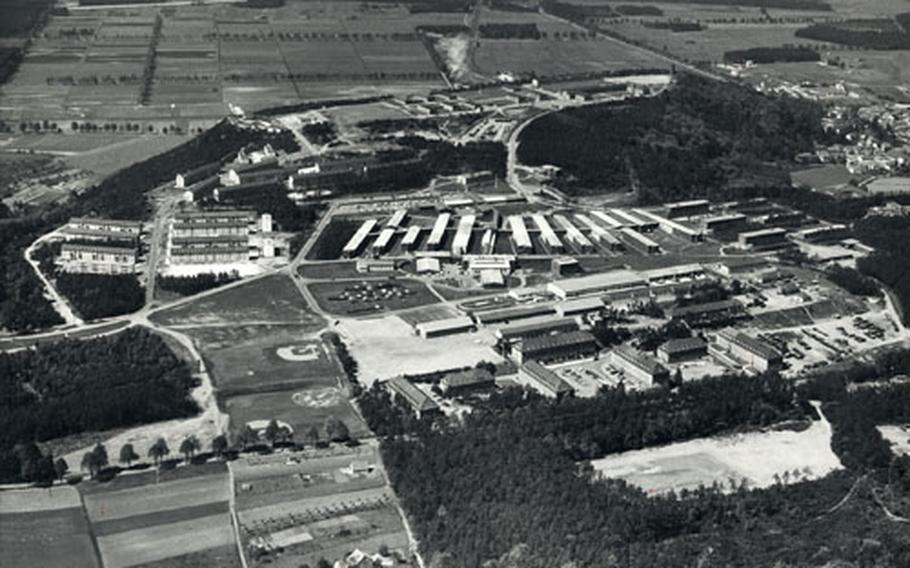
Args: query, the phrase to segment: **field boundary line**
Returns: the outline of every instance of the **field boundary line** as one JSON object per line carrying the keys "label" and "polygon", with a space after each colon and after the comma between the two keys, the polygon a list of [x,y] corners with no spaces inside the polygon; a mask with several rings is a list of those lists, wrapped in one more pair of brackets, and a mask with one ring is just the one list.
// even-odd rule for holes
{"label": "field boundary line", "polygon": [[229,492],[229,509],[234,537],[241,563],[243,568],[248,568],[248,564],[244,552],[239,527],[239,522],[237,516],[236,507],[235,488],[234,473],[230,462],[227,463],[228,475],[228,480],[230,485]]}
{"label": "field boundary line", "polygon": [[103,557],[102,557],[92,521],[88,514],[85,504],[84,495],[77,489],[80,501],[80,507],[87,526],[88,533],[97,562],[97,566],[104,568]]}

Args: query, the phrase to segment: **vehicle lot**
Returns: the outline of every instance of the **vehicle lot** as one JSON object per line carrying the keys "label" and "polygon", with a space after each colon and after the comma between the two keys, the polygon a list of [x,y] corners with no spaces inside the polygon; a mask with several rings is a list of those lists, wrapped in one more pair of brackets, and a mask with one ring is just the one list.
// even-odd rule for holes
{"label": "vehicle lot", "polygon": [[439,299],[421,282],[415,280],[390,278],[383,280],[344,281],[311,283],[307,286],[321,309],[329,313],[352,316],[406,309],[437,303]]}

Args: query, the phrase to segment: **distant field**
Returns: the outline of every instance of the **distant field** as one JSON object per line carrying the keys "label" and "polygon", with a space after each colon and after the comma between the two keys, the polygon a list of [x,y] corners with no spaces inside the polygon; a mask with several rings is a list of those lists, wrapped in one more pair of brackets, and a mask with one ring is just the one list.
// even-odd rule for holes
{"label": "distant field", "polygon": [[664,493],[668,491],[692,490],[701,485],[710,486],[716,482],[723,486],[733,479],[738,484],[745,479],[750,487],[766,487],[775,483],[775,475],[792,478],[793,471],[798,472],[797,478],[816,479],[842,467],[830,446],[830,424],[815,421],[808,429],[798,432],[788,430],[762,433],[753,433],[720,438],[702,439],[655,448],[626,452],[606,457],[592,462],[593,467],[605,477],[619,478],[640,487],[649,493]]}
{"label": "distant field", "polygon": [[311,311],[299,291],[289,277],[281,274],[277,274],[261,278],[229,288],[189,302],[178,307],[158,312],[151,317],[154,321],[169,325],[185,325],[189,326],[237,323],[267,323],[276,322],[297,323],[314,331],[322,327],[323,321]]}
{"label": "distant field", "polygon": [[0,564],[4,566],[29,566],[53,568],[95,568],[100,566],[93,547],[88,522],[77,492],[73,487],[65,486],[52,489],[32,489],[0,492]]}

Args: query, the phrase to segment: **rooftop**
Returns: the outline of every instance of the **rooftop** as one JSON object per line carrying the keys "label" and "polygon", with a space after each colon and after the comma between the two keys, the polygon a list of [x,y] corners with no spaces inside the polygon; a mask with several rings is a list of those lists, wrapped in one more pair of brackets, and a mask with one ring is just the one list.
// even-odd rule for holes
{"label": "rooftop", "polygon": [[685,353],[693,350],[706,348],[707,344],[701,337],[690,337],[688,338],[672,339],[659,346],[658,349],[669,354]]}
{"label": "rooftop", "polygon": [[580,346],[592,344],[596,344],[596,340],[592,334],[586,331],[574,331],[559,334],[534,337],[527,338],[520,342],[518,348],[524,353],[528,354],[560,347],[565,347]]}
{"label": "rooftop", "polygon": [[555,373],[538,362],[533,360],[527,362],[522,365],[522,370],[548,389],[555,393],[569,393],[573,392],[573,388]]}
{"label": "rooftop", "polygon": [[645,353],[639,351],[628,346],[620,346],[613,349],[613,353],[632,365],[652,375],[666,374],[669,371],[653,357]]}
{"label": "rooftop", "polygon": [[413,409],[422,412],[435,410],[439,407],[433,399],[421,390],[407,379],[403,377],[395,377],[388,381],[389,387],[397,394],[403,397]]}

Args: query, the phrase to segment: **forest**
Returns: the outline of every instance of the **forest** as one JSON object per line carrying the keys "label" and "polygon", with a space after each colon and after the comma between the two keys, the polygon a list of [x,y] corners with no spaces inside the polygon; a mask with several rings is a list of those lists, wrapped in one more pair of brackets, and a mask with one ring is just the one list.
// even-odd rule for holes
{"label": "forest", "polygon": [[[882,502],[900,512],[910,496],[910,458],[886,455],[890,470],[881,469],[881,445],[871,452],[855,451],[869,446],[869,427],[850,429],[864,411],[869,417],[866,424],[907,418],[910,388],[866,390],[859,396],[842,388],[829,389],[824,408],[835,417],[835,447],[848,469],[815,481],[797,481],[789,474],[767,489],[752,489],[739,479],[714,487],[653,496],[623,482],[599,477],[579,458],[578,449],[595,444],[594,437],[616,440],[596,449],[606,453],[640,445],[643,430],[664,430],[670,436],[650,438],[649,446],[688,437],[698,430],[730,431],[799,416],[807,405],[789,381],[764,375],[750,396],[756,406],[746,410],[734,393],[752,379],[731,377],[715,379],[688,392],[683,388],[646,393],[601,392],[595,399],[544,401],[520,389],[502,390],[458,424],[418,420],[377,388],[363,394],[358,401],[371,427],[383,436],[382,452],[392,483],[416,531],[425,558],[433,568],[503,568],[700,566],[709,568],[735,566],[831,566],[841,562],[861,562],[862,566],[903,566],[910,562],[910,531],[887,518]],[[637,406],[629,421],[619,418],[629,406]],[[874,547],[863,546],[872,539],[879,543]]]}
{"label": "forest", "polygon": [[161,338],[144,329],[132,328],[112,336],[86,340],[64,340],[32,350],[0,354],[0,481],[12,481],[17,478],[19,466],[13,449],[17,444],[47,440],[77,433],[96,431],[194,415],[199,409],[189,395],[193,380],[189,366],[174,355]]}
{"label": "forest", "polygon": [[890,20],[886,20],[883,26],[876,25],[864,26],[860,22],[830,23],[815,23],[795,31],[796,37],[839,44],[852,47],[880,50],[902,50],[910,48],[910,34],[897,26]]}
{"label": "forest", "polygon": [[157,288],[184,296],[192,295],[230,283],[239,280],[239,275],[235,272],[231,273],[206,273],[189,276],[159,276],[156,280],[156,284]]}
{"label": "forest", "polygon": [[904,322],[910,322],[910,250],[907,246],[907,236],[910,232],[910,218],[903,217],[869,216],[856,223],[853,228],[856,236],[866,244],[876,249],[874,253],[857,261],[858,270],[868,276],[874,277],[888,287],[895,297]]}
{"label": "forest", "polygon": [[92,320],[132,313],[143,307],[145,300],[145,292],[135,275],[82,274],[61,272],[55,276],[55,285],[59,292],[64,296],[83,319]]}
{"label": "forest", "polygon": [[654,203],[700,197],[723,200],[753,193],[762,188],[790,186],[786,168],[798,153],[810,150],[825,136],[821,128],[822,108],[817,104],[787,97],[762,95],[746,87],[684,74],[678,77],[675,85],[662,94],[628,103],[609,103],[565,110],[547,115],[533,122],[522,133],[518,159],[529,165],[552,164],[563,168],[556,185],[571,195],[585,195],[636,189],[640,203]]}

